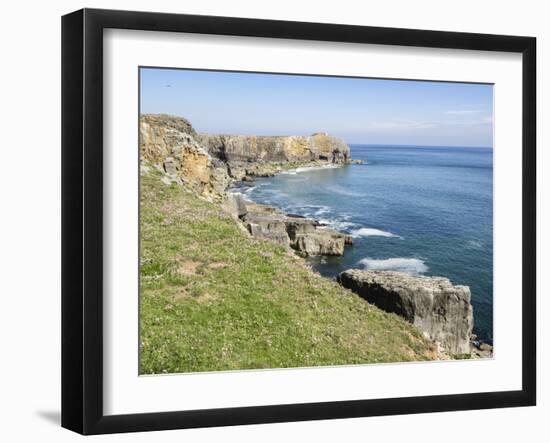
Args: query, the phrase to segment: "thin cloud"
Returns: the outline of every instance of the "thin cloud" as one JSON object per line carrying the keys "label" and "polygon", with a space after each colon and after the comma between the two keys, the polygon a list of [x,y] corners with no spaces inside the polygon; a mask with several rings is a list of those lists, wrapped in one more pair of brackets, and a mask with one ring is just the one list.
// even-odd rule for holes
{"label": "thin cloud", "polygon": [[493,121],[493,117],[491,116],[484,116],[474,120],[460,121],[455,121],[442,123],[442,125],[449,126],[465,126],[488,125],[492,125]]}
{"label": "thin cloud", "polygon": [[382,121],[376,122],[371,122],[366,126],[370,129],[376,131],[404,131],[415,130],[428,129],[433,128],[437,126],[434,122],[418,121]]}

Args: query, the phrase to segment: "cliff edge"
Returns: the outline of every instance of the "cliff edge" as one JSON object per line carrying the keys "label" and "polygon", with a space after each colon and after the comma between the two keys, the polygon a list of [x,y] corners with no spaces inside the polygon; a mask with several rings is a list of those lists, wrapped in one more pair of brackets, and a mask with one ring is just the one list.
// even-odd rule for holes
{"label": "cliff edge", "polygon": [[173,180],[191,185],[203,195],[214,199],[222,194],[232,182],[255,176],[270,176],[287,169],[305,165],[309,166],[342,165],[351,162],[350,150],[343,140],[330,136],[325,133],[316,133],[306,137],[300,136],[254,136],[198,134],[189,121],[183,118],[162,114],[142,114],[140,118],[140,154],[142,159],[162,166],[166,172]]}
{"label": "cliff edge", "polygon": [[287,248],[292,248],[302,256],[321,255],[343,255],[345,246],[352,243],[351,236],[328,229],[314,220],[282,213],[274,208],[244,201],[226,191],[233,182],[250,179],[256,176],[269,176],[299,166],[326,166],[348,164],[351,159],[349,147],[341,140],[324,133],[317,133],[308,137],[292,136],[271,137],[267,136],[199,135],[187,119],[161,114],[145,114],[140,117],[140,153],[142,162],[153,164],[165,172],[163,179],[166,184],[174,183],[185,184],[210,201],[222,202],[224,207],[242,222],[251,236],[276,243]]}
{"label": "cliff edge", "polygon": [[330,163],[347,163],[351,158],[350,149],[343,140],[330,136],[326,133],[316,133],[309,136],[253,136],[231,135],[216,135],[202,134],[198,137],[211,154],[220,159],[232,163],[262,162],[267,163],[296,162],[307,162],[322,161]]}
{"label": "cliff edge", "polygon": [[369,271],[350,269],[339,274],[337,280],[341,285],[351,290],[372,304],[387,312],[394,313],[404,318],[415,326],[429,338],[438,343],[448,352],[452,354],[471,354],[470,341],[473,325],[473,309],[470,302],[471,296],[469,286],[453,285],[447,278],[437,277],[414,276],[400,272],[386,271]]}

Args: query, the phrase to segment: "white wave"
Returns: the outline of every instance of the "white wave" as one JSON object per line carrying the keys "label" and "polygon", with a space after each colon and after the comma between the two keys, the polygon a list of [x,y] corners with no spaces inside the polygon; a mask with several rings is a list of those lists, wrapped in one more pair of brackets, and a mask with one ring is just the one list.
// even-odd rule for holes
{"label": "white wave", "polygon": [[355,237],[361,237],[374,236],[394,238],[396,237],[401,238],[401,237],[390,232],[385,231],[373,228],[361,228],[351,232],[352,236]]}
{"label": "white wave", "polygon": [[327,164],[329,165],[308,166],[300,167],[293,169],[291,169],[281,172],[281,174],[295,175],[304,172],[329,169],[334,169],[342,167],[342,165],[338,164]]}
{"label": "white wave", "polygon": [[317,216],[317,217],[330,212],[330,208],[327,206],[322,206],[314,212],[314,215]]}
{"label": "white wave", "polygon": [[330,213],[331,209],[329,206],[321,205],[312,205],[308,204],[304,205],[297,205],[295,204],[288,207],[290,212],[300,214],[305,217],[316,218],[323,214]]}
{"label": "white wave", "polygon": [[344,220],[338,219],[318,219],[319,223],[320,223],[338,231],[345,231],[350,228],[351,228],[357,225],[355,223]]}
{"label": "white wave", "polygon": [[359,261],[367,270],[382,270],[397,271],[412,274],[420,274],[427,271],[428,267],[423,260],[415,258],[405,258],[397,257],[399,258],[379,259],[366,258]]}

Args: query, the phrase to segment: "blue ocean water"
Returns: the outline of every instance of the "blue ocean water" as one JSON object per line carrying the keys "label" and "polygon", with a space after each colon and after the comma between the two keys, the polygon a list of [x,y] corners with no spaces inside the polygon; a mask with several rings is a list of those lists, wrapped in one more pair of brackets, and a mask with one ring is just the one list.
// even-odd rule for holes
{"label": "blue ocean water", "polygon": [[475,323],[474,332],[482,339],[492,343],[493,305],[492,263],[493,259],[492,214],[492,201],[493,154],[490,148],[431,147],[413,146],[350,145],[353,158],[364,160],[365,164],[331,169],[301,170],[258,180],[245,191],[246,197],[256,202],[270,204],[290,213],[313,217],[341,231],[354,235],[354,245],[346,249],[345,256],[312,258],[311,262],[317,271],[330,278],[348,268],[399,270],[415,274],[446,276],[455,284],[468,285],[471,289]]}

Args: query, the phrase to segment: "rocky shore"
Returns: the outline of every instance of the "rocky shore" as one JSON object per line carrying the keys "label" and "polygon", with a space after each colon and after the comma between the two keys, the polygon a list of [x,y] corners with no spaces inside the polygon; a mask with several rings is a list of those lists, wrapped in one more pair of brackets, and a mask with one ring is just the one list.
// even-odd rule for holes
{"label": "rocky shore", "polygon": [[303,166],[345,165],[351,162],[350,148],[341,140],[324,133],[315,133],[308,137],[298,136],[254,136],[198,134],[189,122],[183,118],[160,114],[146,114],[140,116],[140,146],[141,158],[154,164],[162,166],[166,173],[175,181],[181,181],[195,188],[201,195],[216,200],[224,200],[228,187],[236,182],[256,177],[271,176],[282,171]]}
{"label": "rocky shore", "polygon": [[[316,220],[282,212],[275,208],[246,201],[239,195],[229,191],[238,182],[252,181],[256,177],[270,176],[291,169],[302,167],[338,167],[353,163],[349,147],[341,140],[324,133],[316,133],[309,136],[254,136],[198,134],[186,119],[164,115],[142,115],[140,119],[140,150],[143,167],[153,165],[164,172],[163,181],[167,184],[175,183],[184,184],[208,201],[218,203],[229,213],[250,236],[275,243],[295,252],[300,256],[343,255],[346,247],[353,244],[352,236],[328,228]],[[419,277],[397,272],[350,270],[340,274],[337,279],[340,284],[384,311],[397,314],[418,328],[425,336],[439,345],[444,353],[455,356],[492,357],[492,348],[482,343],[472,344],[473,313],[469,287],[454,285],[447,279],[440,277]]]}
{"label": "rocky shore", "polygon": [[352,236],[328,228],[315,220],[284,213],[273,207],[246,202],[242,197],[228,191],[229,187],[240,181],[250,181],[257,177],[272,176],[283,171],[300,167],[334,167],[343,166],[352,162],[349,147],[341,140],[324,133],[316,133],[309,136],[254,136],[198,134],[186,119],[164,115],[148,115],[141,115],[140,126],[141,158],[162,168],[167,175],[166,183],[186,183],[210,200],[219,202],[237,219],[241,221],[250,235],[256,238],[270,241],[294,250],[301,256],[332,255],[343,255],[345,246],[352,244]]}
{"label": "rocky shore", "polygon": [[316,220],[296,215],[286,214],[273,207],[245,201],[240,195],[230,194],[228,202],[225,206],[234,217],[242,221],[247,230],[253,237],[271,241],[284,247],[293,249],[301,256],[313,256],[324,255],[328,256],[343,255],[345,246],[352,245],[353,240],[350,235],[327,228]]}
{"label": "rocky shore", "polygon": [[385,271],[369,271],[350,269],[339,274],[337,280],[341,285],[351,290],[372,304],[387,312],[395,313],[413,324],[429,338],[440,345],[448,352],[452,354],[470,354],[472,350],[470,342],[473,326],[473,311],[470,290],[468,286],[454,285],[447,278],[437,277],[413,276],[399,272]]}

